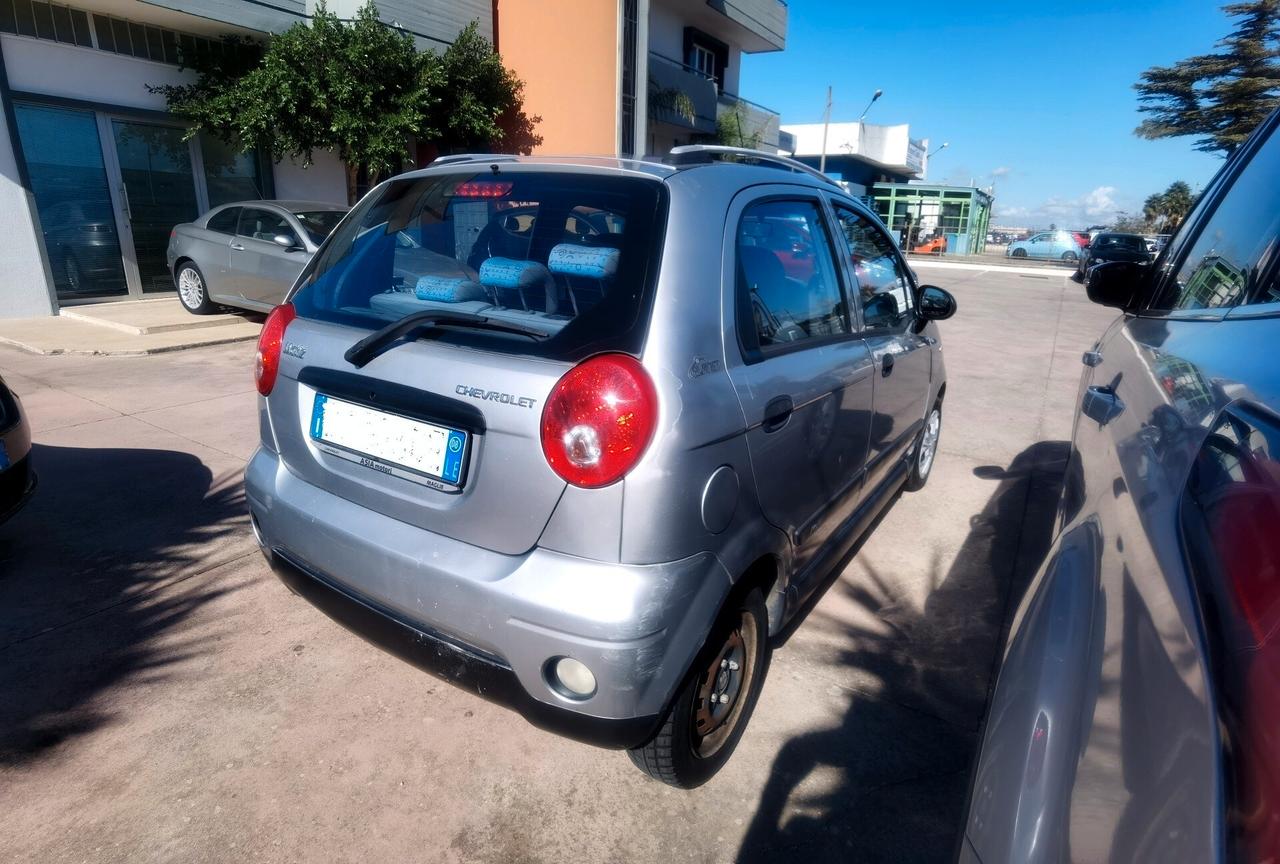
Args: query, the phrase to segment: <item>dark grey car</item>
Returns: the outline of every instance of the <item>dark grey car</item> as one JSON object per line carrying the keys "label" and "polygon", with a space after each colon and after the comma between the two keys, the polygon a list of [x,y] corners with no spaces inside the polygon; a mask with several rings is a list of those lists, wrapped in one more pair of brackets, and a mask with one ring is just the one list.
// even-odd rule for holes
{"label": "dark grey car", "polygon": [[209,314],[224,305],[266,312],[281,302],[310,258],[349,208],[321,202],[275,200],[237,202],[217,207],[191,223],[182,223],[172,230],[166,256],[182,305],[193,314]]}
{"label": "dark grey car", "polygon": [[937,321],[954,313],[954,300],[941,289],[920,286],[878,219],[834,182],[793,160],[742,150],[696,147],[674,151],[675,165],[591,158],[451,157],[378,186],[341,224],[264,327],[258,358],[262,440],[245,473],[246,494],[262,548],[285,583],[340,621],[413,662],[558,732],[599,745],[628,749],[638,767],[664,782],[687,788],[707,780],[731,755],[763,685],[769,643],[900,488],[921,489],[937,452],[946,382]]}
{"label": "dark grey car", "polygon": [[1280,365],[1280,256],[1280,138],[1274,114],[1226,164],[1154,265],[1103,263],[1089,271],[1089,298],[1124,311],[1083,358],[1084,369],[1056,540],[1016,614],[992,702],[971,797],[961,858],[964,862],[1273,862],[1280,845]]}

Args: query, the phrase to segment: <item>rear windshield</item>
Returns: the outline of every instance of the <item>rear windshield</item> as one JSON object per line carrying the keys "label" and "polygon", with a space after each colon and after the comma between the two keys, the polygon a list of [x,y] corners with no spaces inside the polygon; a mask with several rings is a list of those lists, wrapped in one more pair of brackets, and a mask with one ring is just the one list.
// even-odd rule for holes
{"label": "rear windshield", "polygon": [[1139,252],[1146,252],[1146,244],[1143,238],[1133,235],[1099,235],[1094,241],[1093,245],[1097,248],[1108,248]]}
{"label": "rear windshield", "polygon": [[293,299],[298,316],[374,330],[417,311],[466,312],[525,332],[511,333],[447,323],[429,327],[423,337],[502,352],[575,360],[606,349],[639,354],[649,315],[664,212],[664,188],[660,182],[637,178],[549,172],[494,172],[487,169],[390,181],[366,196],[318,255],[313,271]]}

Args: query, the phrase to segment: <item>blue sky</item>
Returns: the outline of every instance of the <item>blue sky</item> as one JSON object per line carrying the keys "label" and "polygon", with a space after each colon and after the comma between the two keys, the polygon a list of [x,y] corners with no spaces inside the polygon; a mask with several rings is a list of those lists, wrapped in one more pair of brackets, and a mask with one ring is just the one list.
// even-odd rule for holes
{"label": "blue sky", "polygon": [[785,52],[744,57],[739,94],[780,112],[784,123],[821,122],[827,84],[834,88],[832,121],[855,121],[877,87],[885,92],[868,115],[867,123],[910,123],[912,137],[929,137],[932,149],[945,140],[951,146],[930,160],[930,181],[989,186],[995,174],[997,223],[1014,225],[1077,227],[1108,221],[1116,210],[1139,211],[1144,197],[1181,178],[1198,190],[1220,166],[1221,158],[1192,150],[1192,138],[1145,141],[1131,134],[1140,121],[1133,84],[1144,69],[1210,51],[1231,25],[1214,0],[1149,0],[1140,4],[1109,2],[892,2],[866,3],[789,0],[789,33]]}

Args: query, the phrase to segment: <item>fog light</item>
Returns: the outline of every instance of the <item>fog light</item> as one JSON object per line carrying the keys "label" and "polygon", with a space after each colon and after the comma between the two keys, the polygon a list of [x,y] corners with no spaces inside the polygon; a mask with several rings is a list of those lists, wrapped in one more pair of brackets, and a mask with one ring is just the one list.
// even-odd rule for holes
{"label": "fog light", "polygon": [[557,660],[552,665],[553,684],[557,684],[563,695],[573,698],[586,698],[594,694],[597,685],[593,673],[581,662],[572,658],[563,657]]}

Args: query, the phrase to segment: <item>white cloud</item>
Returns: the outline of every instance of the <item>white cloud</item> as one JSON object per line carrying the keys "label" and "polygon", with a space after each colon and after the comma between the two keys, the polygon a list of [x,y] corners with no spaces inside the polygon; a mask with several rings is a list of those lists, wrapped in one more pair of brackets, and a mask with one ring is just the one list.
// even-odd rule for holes
{"label": "white cloud", "polygon": [[1005,177],[1011,174],[1013,169],[1007,166],[1001,166],[992,170],[991,175],[992,178],[1000,178]]}
{"label": "white cloud", "polygon": [[997,199],[994,219],[1003,224],[1017,222],[1028,228],[1046,228],[1052,223],[1061,228],[1080,229],[1097,224],[1108,224],[1122,208],[1116,202],[1116,186],[1100,186],[1088,192],[1073,198],[1051,197],[1036,207],[1004,206]]}

